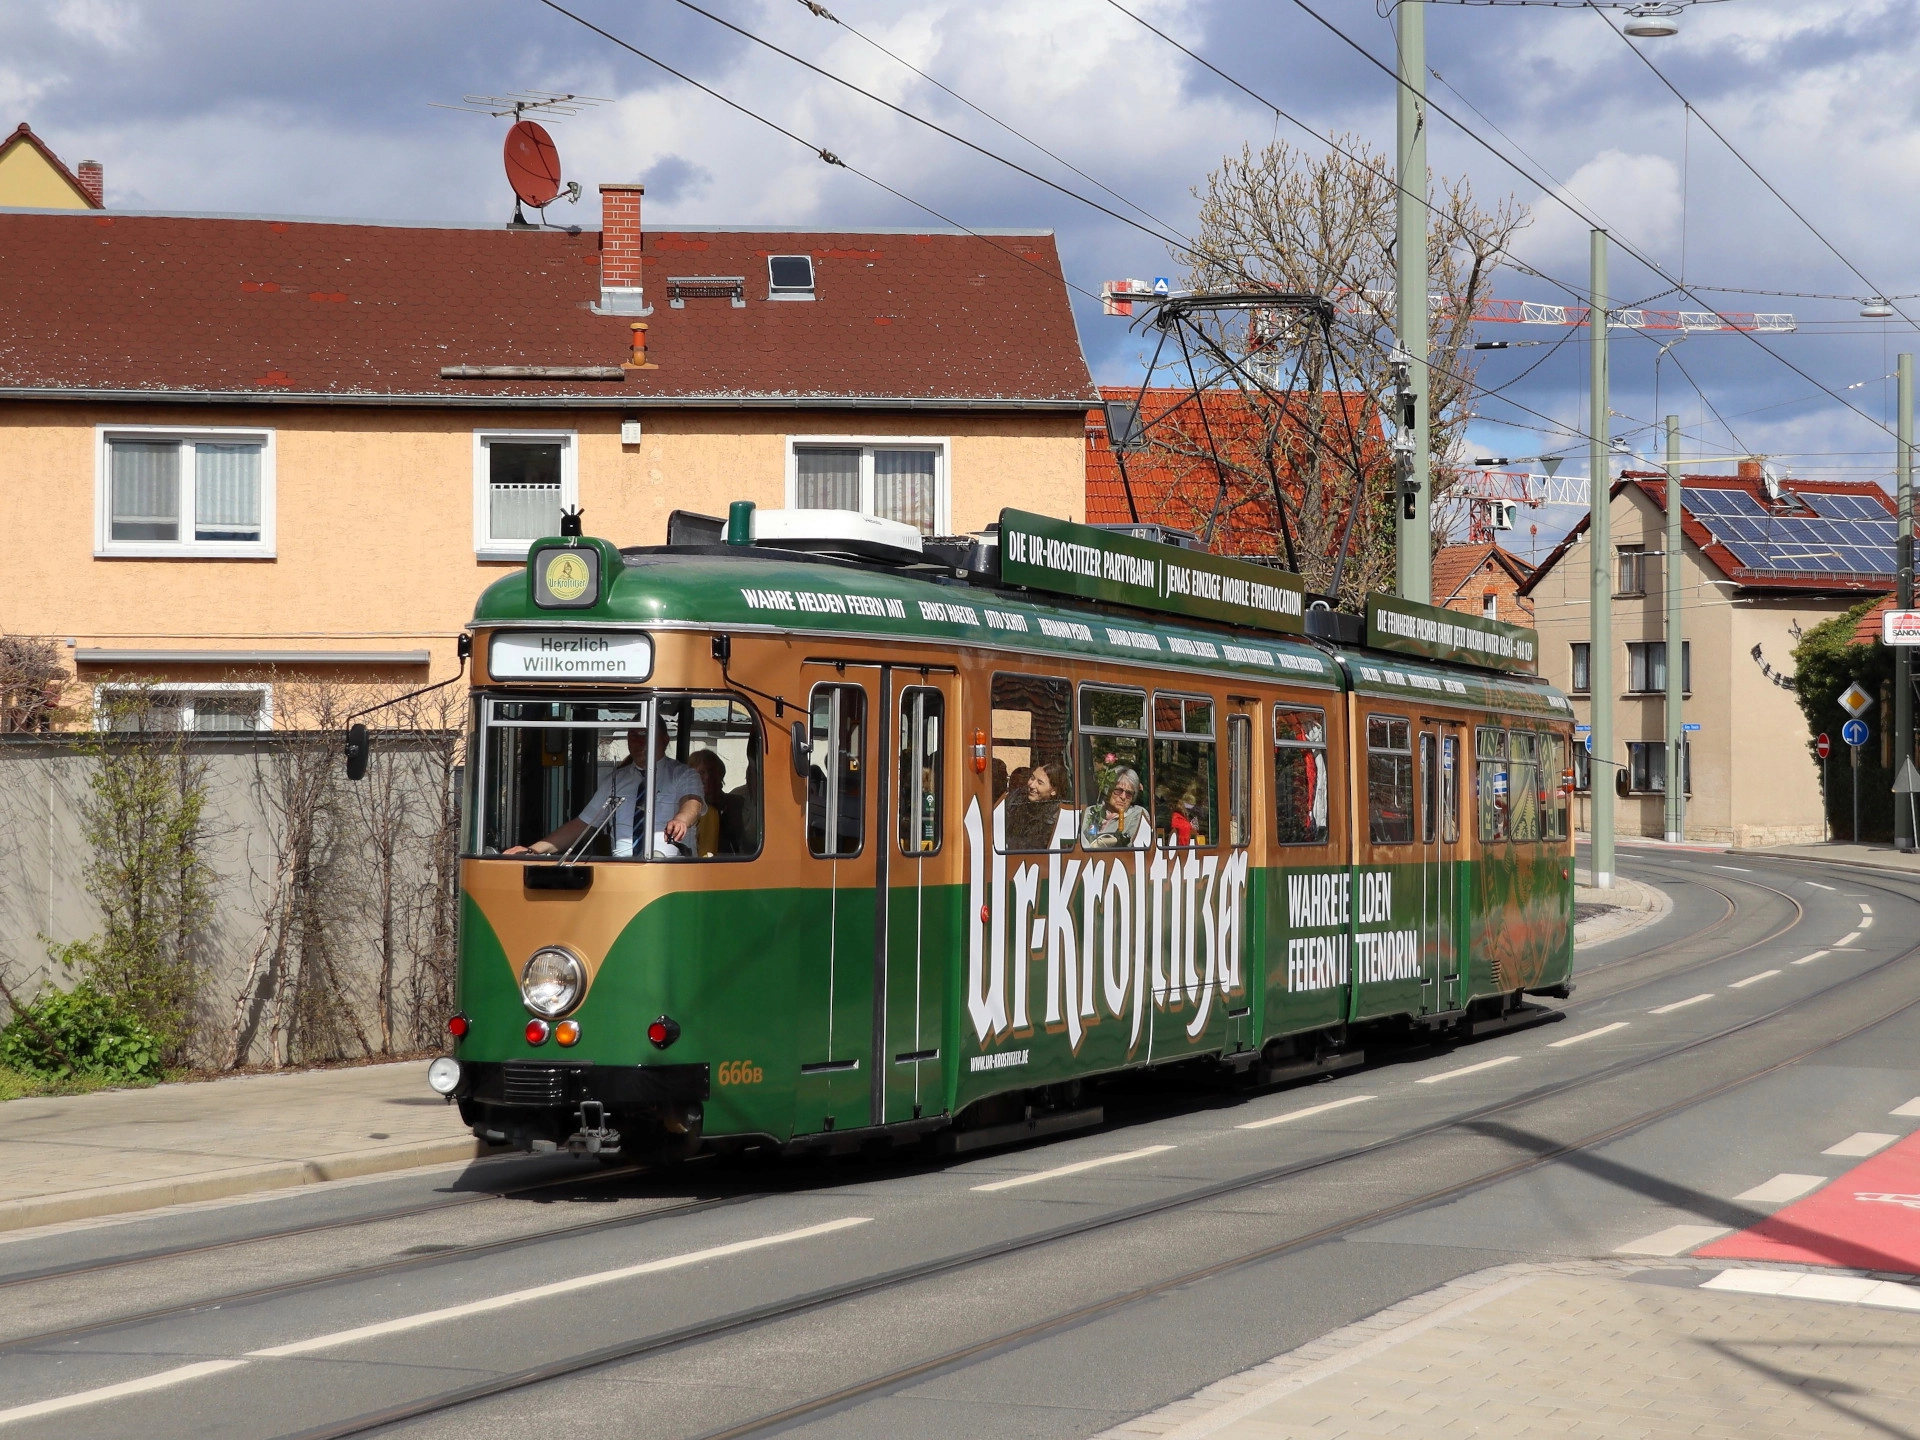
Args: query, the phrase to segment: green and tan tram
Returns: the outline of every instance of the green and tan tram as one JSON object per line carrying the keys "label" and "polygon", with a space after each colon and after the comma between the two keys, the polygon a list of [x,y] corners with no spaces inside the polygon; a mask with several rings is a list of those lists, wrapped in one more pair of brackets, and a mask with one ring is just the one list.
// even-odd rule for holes
{"label": "green and tan tram", "polygon": [[1567,782],[1573,715],[1565,697],[1532,675],[1532,631],[1377,598],[1365,619],[1306,610],[1296,578],[1155,541],[1008,511],[996,533],[944,542],[854,515],[736,508],[725,524],[678,517],[667,546],[628,548],[577,535],[536,542],[527,567],[488,588],[475,610],[458,992],[452,1047],[429,1077],[483,1139],[642,1158],[745,1145],[849,1147],[949,1130],[976,1141],[1087,1114],[1084,1082],[1172,1062],[1207,1062],[1267,1077],[1350,1063],[1374,1032],[1485,1027],[1572,983],[1573,873]]}

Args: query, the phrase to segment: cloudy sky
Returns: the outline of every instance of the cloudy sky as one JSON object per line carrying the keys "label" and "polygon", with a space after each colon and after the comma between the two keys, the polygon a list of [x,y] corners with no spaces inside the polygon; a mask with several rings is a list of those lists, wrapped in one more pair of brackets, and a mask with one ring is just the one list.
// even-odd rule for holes
{"label": "cloudy sky", "polygon": [[[1889,476],[1893,356],[1916,341],[1907,322],[1860,319],[1858,296],[1918,291],[1920,7],[1907,0],[1711,0],[1693,7],[1678,38],[1630,43],[1591,8],[1439,2],[1428,13],[1436,170],[1469,176],[1484,198],[1512,194],[1533,212],[1516,252],[1539,276],[1504,272],[1499,294],[1561,302],[1586,285],[1588,215],[1600,217],[1621,242],[1722,309],[1792,312],[1800,328],[1788,336],[1694,335],[1664,363],[1658,410],[1680,414],[1692,453],[1763,452],[1795,475]],[[67,161],[102,160],[112,206],[190,212],[256,212],[500,223],[511,208],[498,161],[503,123],[430,104],[531,87],[586,92],[609,102],[552,127],[567,168],[589,197],[559,218],[597,224],[592,187],[601,180],[645,180],[648,224],[747,223],[850,228],[934,223],[927,211],[836,168],[535,0],[12,0],[0,9],[0,120],[26,119]],[[1078,191],[1190,234],[1196,187],[1228,151],[1343,130],[1391,147],[1394,97],[1386,77],[1343,39],[1392,62],[1392,24],[1370,0],[1121,0],[1286,114],[1210,74],[1104,0],[830,0],[840,26],[793,0],[701,0],[718,15]],[[1108,277],[1175,274],[1161,242],[890,113],[670,0],[565,0],[568,8],[960,224],[1056,229],[1070,281],[1093,292]],[[1565,449],[1585,420],[1584,343],[1490,353],[1473,449],[1517,458]],[[1658,336],[1620,335],[1613,348],[1615,431],[1648,448]],[[1141,340],[1081,299],[1081,333],[1098,379],[1137,381]],[[1671,282],[1617,252],[1613,290],[1625,300],[1659,295]],[[1010,127],[1003,130],[867,43],[898,54]],[[1489,325],[1487,338],[1554,341],[1560,329]],[[1770,195],[1709,124],[1792,204]],[[1698,309],[1698,301],[1668,294],[1651,306]],[[1116,202],[1060,161],[1125,197]],[[1768,297],[1767,289],[1841,298]]]}

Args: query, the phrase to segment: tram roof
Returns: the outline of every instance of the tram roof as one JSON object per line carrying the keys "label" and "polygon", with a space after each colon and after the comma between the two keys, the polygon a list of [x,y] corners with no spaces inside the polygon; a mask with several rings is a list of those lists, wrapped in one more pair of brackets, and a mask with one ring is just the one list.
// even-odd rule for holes
{"label": "tram roof", "polygon": [[584,629],[630,626],[813,634],[968,646],[1309,685],[1418,702],[1440,703],[1565,719],[1572,713],[1564,697],[1543,683],[1346,646],[1335,647],[1222,625],[1176,621],[1135,611],[1051,601],[1026,592],[935,580],[936,571],[899,570],[797,554],[714,546],[626,549],[599,603],[590,609],[557,611],[534,606],[526,573],[518,570],[489,586],[476,604],[473,626]]}

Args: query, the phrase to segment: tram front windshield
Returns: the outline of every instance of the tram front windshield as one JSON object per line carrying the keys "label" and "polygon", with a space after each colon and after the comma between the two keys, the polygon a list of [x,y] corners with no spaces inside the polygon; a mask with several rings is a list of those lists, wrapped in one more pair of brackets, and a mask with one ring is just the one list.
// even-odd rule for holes
{"label": "tram front windshield", "polygon": [[756,715],[742,700],[725,695],[654,694],[604,701],[478,698],[480,741],[469,852],[484,857],[556,854],[562,859],[695,861],[751,857],[761,848],[762,749]]}

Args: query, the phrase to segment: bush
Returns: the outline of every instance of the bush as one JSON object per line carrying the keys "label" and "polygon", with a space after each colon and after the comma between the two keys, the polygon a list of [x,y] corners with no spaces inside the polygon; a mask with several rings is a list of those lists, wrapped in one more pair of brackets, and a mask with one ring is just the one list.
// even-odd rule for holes
{"label": "bush", "polygon": [[50,1080],[86,1075],[117,1083],[156,1081],[161,1078],[161,1040],[148,1026],[120,1009],[108,997],[84,983],[71,991],[49,991],[21,1010],[0,1033],[0,1066]]}

